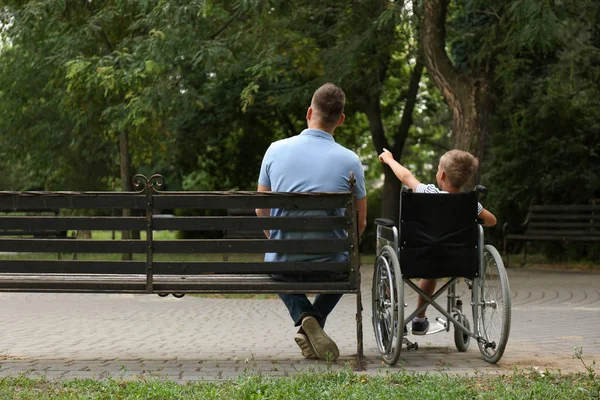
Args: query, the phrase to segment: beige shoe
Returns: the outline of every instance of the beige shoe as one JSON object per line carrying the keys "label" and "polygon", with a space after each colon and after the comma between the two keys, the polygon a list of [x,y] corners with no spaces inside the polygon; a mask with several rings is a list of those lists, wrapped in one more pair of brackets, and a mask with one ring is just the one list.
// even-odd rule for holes
{"label": "beige shoe", "polygon": [[303,357],[307,359],[316,359],[317,357],[315,354],[314,350],[307,336],[303,334],[299,333],[297,333],[294,339],[297,345],[301,348]]}
{"label": "beige shoe", "polygon": [[314,354],[320,359],[327,360],[329,358],[334,361],[339,357],[339,349],[335,343],[323,330],[316,319],[311,316],[307,316],[302,321],[301,325],[314,351]]}

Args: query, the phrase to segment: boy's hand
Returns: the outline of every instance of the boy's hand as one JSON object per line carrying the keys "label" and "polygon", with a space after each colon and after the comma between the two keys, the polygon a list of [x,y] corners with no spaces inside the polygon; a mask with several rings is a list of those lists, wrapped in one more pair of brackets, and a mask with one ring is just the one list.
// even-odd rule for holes
{"label": "boy's hand", "polygon": [[389,162],[394,160],[393,154],[391,152],[384,148],[382,153],[379,156],[379,161],[386,164],[389,164]]}

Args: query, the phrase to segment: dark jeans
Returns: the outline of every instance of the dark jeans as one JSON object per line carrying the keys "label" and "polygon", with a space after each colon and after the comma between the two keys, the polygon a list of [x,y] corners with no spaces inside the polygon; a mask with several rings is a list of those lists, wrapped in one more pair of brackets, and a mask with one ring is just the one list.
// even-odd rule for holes
{"label": "dark jeans", "polygon": [[[300,326],[303,318],[307,316],[314,316],[323,328],[328,316],[340,300],[343,294],[317,294],[312,304],[305,294],[279,294],[279,296],[287,307],[291,317],[293,319],[295,326]],[[347,279],[347,274],[328,274],[325,276],[317,276],[313,274],[304,276],[282,275],[272,275],[277,279],[292,282],[306,282],[323,280],[318,278],[325,278],[324,280],[330,280],[334,281]]]}

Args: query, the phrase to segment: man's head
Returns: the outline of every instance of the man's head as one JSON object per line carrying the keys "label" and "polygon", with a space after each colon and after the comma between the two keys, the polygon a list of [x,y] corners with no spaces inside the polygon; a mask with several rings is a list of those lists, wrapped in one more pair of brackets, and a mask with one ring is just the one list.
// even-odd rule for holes
{"label": "man's head", "polygon": [[309,127],[313,127],[318,129],[322,129],[328,132],[332,133],[335,128],[343,123],[345,115],[343,114],[345,102],[345,95],[342,89],[331,83],[327,83],[318,89],[314,93],[311,101],[311,105],[307,113],[307,119],[309,123]]}
{"label": "man's head", "polygon": [[477,159],[469,153],[461,150],[451,150],[441,156],[436,177],[439,187],[443,190],[449,189],[447,183],[451,186],[452,189],[460,190],[466,184],[476,171],[479,163]]}

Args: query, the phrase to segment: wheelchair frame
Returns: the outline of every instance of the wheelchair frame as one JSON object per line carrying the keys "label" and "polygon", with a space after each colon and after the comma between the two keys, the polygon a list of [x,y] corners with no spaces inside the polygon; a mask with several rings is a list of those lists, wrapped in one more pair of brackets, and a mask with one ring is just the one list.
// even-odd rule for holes
{"label": "wheelchair frame", "polygon": [[[397,364],[403,343],[409,349],[418,349],[418,343],[412,343],[405,337],[407,333],[404,329],[420,311],[431,305],[447,319],[437,318],[437,328],[426,333],[433,334],[450,330],[450,326],[454,325],[454,339],[457,349],[462,352],[468,349],[471,337],[476,340],[483,358],[490,363],[498,363],[504,352],[510,331],[511,304],[508,278],[500,254],[493,246],[484,244],[484,234],[482,226],[478,225],[478,274],[471,280],[464,278],[471,290],[471,305],[473,321],[473,331],[467,317],[463,311],[462,301],[456,291],[456,285],[462,277],[452,277],[430,297],[408,278],[403,276],[398,256],[399,252],[399,231],[392,220],[377,219],[377,257],[374,270],[372,291],[373,322],[377,344],[383,358],[389,365]],[[424,304],[404,319],[404,283],[424,298]],[[492,273],[496,274],[500,288],[500,293],[489,293],[488,282],[493,282]],[[499,310],[501,323],[497,337],[493,337],[495,329],[492,319]],[[436,302],[439,297],[448,290],[446,309]],[[402,208],[401,203],[400,218],[401,222]]]}

